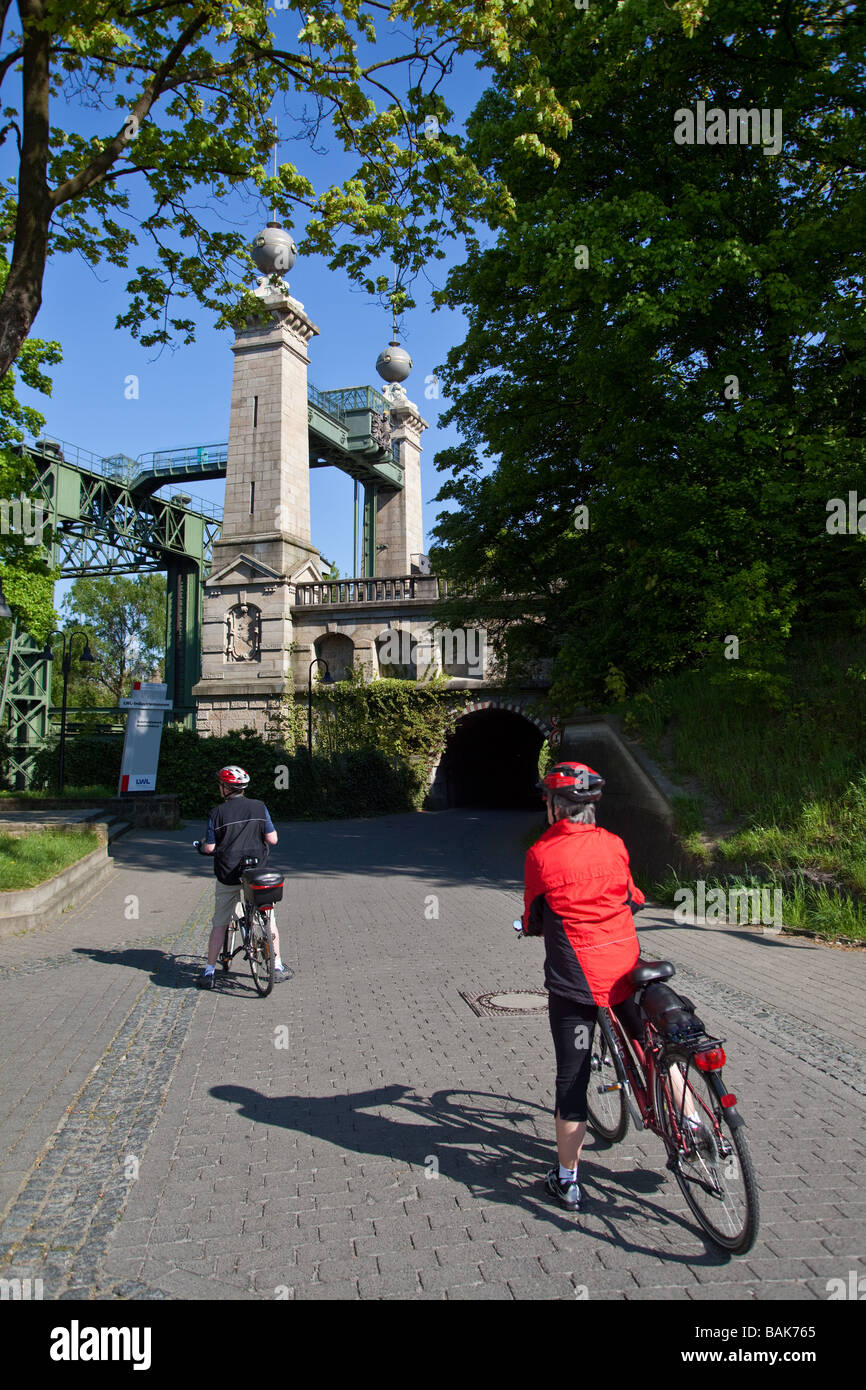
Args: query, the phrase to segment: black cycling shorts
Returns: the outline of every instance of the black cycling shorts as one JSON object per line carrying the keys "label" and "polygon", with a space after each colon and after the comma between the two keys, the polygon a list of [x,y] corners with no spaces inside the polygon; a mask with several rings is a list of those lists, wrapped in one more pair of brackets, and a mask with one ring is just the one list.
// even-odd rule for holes
{"label": "black cycling shorts", "polygon": [[585,1121],[587,1117],[587,1090],[590,1072],[591,1046],[598,1006],[581,1004],[551,992],[548,997],[549,1017],[556,1056],[555,1113],[565,1121]]}
{"label": "black cycling shorts", "polygon": [[[590,1076],[591,1048],[597,1013],[597,1005],[585,1005],[550,992],[548,998],[549,1016],[557,1063],[555,1090],[556,1100],[555,1113],[565,1121],[579,1122],[587,1120],[587,1092]],[[640,1036],[640,1019],[633,998],[629,997],[624,1003],[616,1005],[614,1009],[630,1036]]]}

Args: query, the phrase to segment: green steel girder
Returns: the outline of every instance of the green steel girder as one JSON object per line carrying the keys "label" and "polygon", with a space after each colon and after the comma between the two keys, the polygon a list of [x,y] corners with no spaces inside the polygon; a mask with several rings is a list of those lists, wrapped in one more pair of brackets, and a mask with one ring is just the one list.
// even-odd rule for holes
{"label": "green steel girder", "polygon": [[13,620],[7,651],[7,661],[0,693],[0,728],[7,712],[9,717],[5,736],[7,751],[7,775],[15,790],[29,786],[34,771],[36,754],[49,740],[50,664],[44,660],[42,648],[36,646],[29,634],[19,632]]}
{"label": "green steel girder", "polygon": [[379,489],[376,483],[366,482],[364,489],[363,514],[362,569],[362,577],[372,578],[376,576],[377,542],[377,498]]}
{"label": "green steel girder", "polygon": [[197,563],[171,556],[168,561],[167,576],[165,680],[167,698],[173,701],[173,717],[177,720],[182,714],[183,722],[192,726],[196,705],[191,689],[200,677],[200,637],[202,621],[203,581],[201,566]]}
{"label": "green steel girder", "polygon": [[28,449],[35,471],[35,492],[43,500],[52,532],[51,559],[67,577],[165,569],[167,555],[184,556],[204,566],[222,525],[218,517],[191,511],[179,503],[137,491],[121,477],[112,477]]}

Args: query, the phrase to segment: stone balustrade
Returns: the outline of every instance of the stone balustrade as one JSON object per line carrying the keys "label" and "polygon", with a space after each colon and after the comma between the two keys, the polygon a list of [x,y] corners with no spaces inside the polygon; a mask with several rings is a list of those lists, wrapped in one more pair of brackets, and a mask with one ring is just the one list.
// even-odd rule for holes
{"label": "stone balustrade", "polygon": [[300,583],[295,586],[294,608],[317,606],[358,606],[374,604],[390,604],[413,600],[429,603],[446,596],[448,582],[429,575],[342,579],[329,581]]}

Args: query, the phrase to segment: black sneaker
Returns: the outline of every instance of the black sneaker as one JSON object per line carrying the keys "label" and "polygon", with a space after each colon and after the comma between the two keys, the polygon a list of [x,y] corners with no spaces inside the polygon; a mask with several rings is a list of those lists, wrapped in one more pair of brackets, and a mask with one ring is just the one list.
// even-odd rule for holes
{"label": "black sneaker", "polygon": [[558,1164],[548,1172],[545,1179],[545,1187],[548,1194],[556,1199],[560,1206],[572,1212],[576,1213],[580,1211],[581,1203],[580,1187],[576,1181],[562,1183],[558,1177]]}
{"label": "black sneaker", "polygon": [[204,973],[196,979],[196,986],[203,989],[213,989],[215,986],[215,973]]}

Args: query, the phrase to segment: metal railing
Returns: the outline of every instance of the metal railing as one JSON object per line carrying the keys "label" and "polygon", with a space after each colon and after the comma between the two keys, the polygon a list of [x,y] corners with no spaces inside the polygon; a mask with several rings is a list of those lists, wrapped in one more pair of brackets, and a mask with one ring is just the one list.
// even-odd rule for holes
{"label": "metal railing", "polygon": [[175,449],[162,450],[140,455],[137,461],[137,470],[157,473],[170,471],[181,476],[186,471],[197,472],[210,467],[222,467],[227,463],[228,446],[226,442],[192,446]]}
{"label": "metal railing", "polygon": [[346,412],[367,409],[379,414],[387,414],[391,407],[380,392],[369,386],[360,386],[328,391],[322,391],[309,384],[308,389],[308,400],[326,413],[330,414],[344,424]]}

